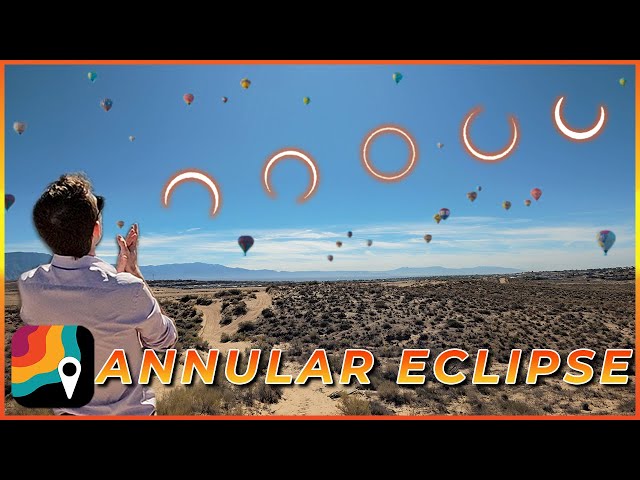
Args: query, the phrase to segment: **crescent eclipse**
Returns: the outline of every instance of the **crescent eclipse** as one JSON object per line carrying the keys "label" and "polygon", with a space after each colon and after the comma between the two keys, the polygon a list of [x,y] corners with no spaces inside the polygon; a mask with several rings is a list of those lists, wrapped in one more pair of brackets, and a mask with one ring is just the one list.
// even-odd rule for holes
{"label": "crescent eclipse", "polygon": [[168,207],[171,195],[176,186],[187,181],[195,181],[200,183],[209,188],[212,194],[212,205],[210,213],[212,217],[218,213],[221,201],[221,195],[214,179],[204,172],[192,169],[176,173],[168,182],[163,189],[162,200],[163,207]]}
{"label": "crescent eclipse", "polygon": [[313,195],[317,188],[319,181],[318,167],[314,159],[309,154],[297,149],[290,148],[278,152],[268,159],[263,169],[262,176],[263,185],[268,195],[275,198],[276,194],[270,185],[271,170],[274,165],[284,158],[291,157],[297,158],[303,161],[308,168],[310,173],[310,181],[306,192],[298,198],[298,202],[302,203],[306,201]]}
{"label": "crescent eclipse", "polygon": [[575,130],[568,127],[563,116],[563,102],[565,98],[564,96],[560,96],[556,102],[553,111],[553,115],[556,126],[560,133],[571,140],[579,142],[587,141],[597,136],[602,130],[607,120],[607,112],[604,105],[600,105],[600,115],[598,120],[590,127],[584,130]]}
{"label": "crescent eclipse", "polygon": [[477,107],[469,112],[462,124],[461,131],[461,136],[463,145],[469,154],[478,160],[489,163],[501,161],[507,158],[515,149],[519,141],[519,133],[517,120],[512,114],[509,118],[511,126],[511,133],[512,137],[510,143],[502,150],[495,152],[484,152],[476,147],[471,140],[468,131],[469,127],[473,118],[482,111],[482,107]]}

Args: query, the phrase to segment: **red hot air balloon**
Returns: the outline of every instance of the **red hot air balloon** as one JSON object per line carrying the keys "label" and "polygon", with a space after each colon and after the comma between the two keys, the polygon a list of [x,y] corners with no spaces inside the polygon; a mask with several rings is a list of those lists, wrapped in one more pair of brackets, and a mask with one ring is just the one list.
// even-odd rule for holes
{"label": "red hot air balloon", "polygon": [[5,194],[5,210],[8,210],[15,202],[15,196],[11,194]]}
{"label": "red hot air balloon", "polygon": [[246,256],[247,251],[251,248],[254,243],[254,241],[253,237],[249,236],[240,236],[238,239],[238,243],[244,253],[244,256]]}
{"label": "red hot air balloon", "polygon": [[538,188],[533,188],[530,193],[531,193],[531,196],[537,201],[538,201],[542,194],[542,190]]}
{"label": "red hot air balloon", "polygon": [[183,95],[183,97],[184,101],[188,104],[186,105],[191,105],[191,104],[194,100],[194,95],[190,93],[187,93]]}

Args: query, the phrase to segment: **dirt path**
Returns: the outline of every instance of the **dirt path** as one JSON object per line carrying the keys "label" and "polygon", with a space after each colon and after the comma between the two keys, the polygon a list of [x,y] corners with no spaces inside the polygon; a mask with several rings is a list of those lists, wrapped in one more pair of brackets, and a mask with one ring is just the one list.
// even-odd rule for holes
{"label": "dirt path", "polygon": [[220,338],[222,333],[226,333],[231,336],[237,332],[238,324],[243,321],[253,321],[258,317],[263,309],[271,306],[271,296],[265,291],[257,291],[255,299],[246,299],[247,311],[245,315],[240,316],[231,323],[227,325],[220,325],[221,315],[221,301],[217,301],[207,306],[197,307],[203,314],[203,326],[200,335],[203,339],[209,342],[210,348],[217,349],[222,353],[226,354],[230,349],[238,349],[242,351],[246,348],[250,348],[250,342],[229,342],[221,343]]}

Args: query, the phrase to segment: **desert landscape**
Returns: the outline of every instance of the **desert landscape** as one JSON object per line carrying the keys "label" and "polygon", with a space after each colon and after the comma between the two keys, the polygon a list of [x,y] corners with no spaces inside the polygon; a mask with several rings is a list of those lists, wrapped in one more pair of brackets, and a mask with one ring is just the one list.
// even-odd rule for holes
{"label": "desert landscape", "polygon": [[[635,411],[635,357],[628,371],[630,382],[622,386],[600,385],[597,380],[603,353],[608,348],[635,348],[635,268],[608,269],[556,272],[535,272],[504,276],[438,277],[367,281],[251,283],[221,283],[201,281],[165,281],[149,282],[165,313],[175,320],[181,337],[177,349],[195,348],[205,353],[209,348],[219,349],[223,356],[233,347],[245,352],[256,347],[266,352],[275,346],[285,351],[281,372],[296,375],[315,348],[326,348],[334,376],[334,385],[325,385],[317,378],[304,385],[276,387],[263,384],[268,354],[261,356],[258,379],[247,386],[235,387],[223,378],[224,369],[219,367],[214,385],[166,386],[155,382],[159,415],[256,415],[297,416],[320,415],[633,415]],[[576,387],[563,382],[564,362],[558,373],[535,384],[473,386],[469,378],[462,384],[449,387],[434,380],[428,369],[425,385],[402,387],[395,383],[402,348],[431,348],[430,362],[440,352],[451,347],[467,350],[472,356],[459,370],[470,375],[478,348],[488,348],[492,354],[491,373],[504,373],[511,349],[522,348],[525,359],[532,348],[554,348],[564,357],[575,348],[591,348],[598,353],[593,363],[597,378],[587,385]],[[50,414],[47,410],[32,411],[19,406],[10,398],[10,339],[20,325],[19,298],[15,282],[5,283],[5,386],[7,415]],[[368,384],[338,385],[342,356],[346,348],[367,348],[377,359]],[[527,374],[524,361],[519,375]]]}

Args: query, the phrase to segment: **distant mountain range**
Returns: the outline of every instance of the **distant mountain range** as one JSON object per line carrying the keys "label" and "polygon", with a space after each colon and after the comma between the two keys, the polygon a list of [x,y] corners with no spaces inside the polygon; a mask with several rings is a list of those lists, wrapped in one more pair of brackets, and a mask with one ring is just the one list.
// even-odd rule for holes
{"label": "distant mountain range", "polygon": [[[168,264],[149,266],[142,266],[141,271],[147,280],[214,280],[237,281],[297,281],[320,280],[353,280],[382,279],[408,277],[466,275],[510,274],[523,271],[518,269],[490,266],[481,266],[469,268],[447,268],[438,266],[410,268],[406,267],[384,271],[297,271],[253,270],[241,268],[228,267],[223,265],[196,262],[192,263]],[[51,256],[47,254],[20,252],[7,252],[5,256],[5,279],[10,280],[15,280],[19,278],[20,274],[42,264],[50,262]]]}

